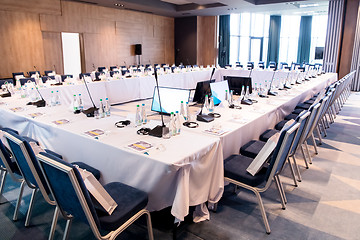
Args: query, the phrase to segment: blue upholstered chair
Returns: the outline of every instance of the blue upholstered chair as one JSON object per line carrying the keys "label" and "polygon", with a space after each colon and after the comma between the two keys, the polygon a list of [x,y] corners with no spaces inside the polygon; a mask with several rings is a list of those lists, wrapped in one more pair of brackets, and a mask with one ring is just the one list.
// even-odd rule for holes
{"label": "blue upholstered chair", "polygon": [[106,68],[107,67],[98,67],[98,72],[103,72]]}
{"label": "blue upholstered chair", "polygon": [[73,78],[73,75],[61,75],[61,81],[64,82],[67,77],[72,78]]}
{"label": "blue upholstered chair", "polygon": [[17,165],[12,159],[11,153],[9,149],[8,150],[0,139],[0,170],[2,174],[0,191],[0,195],[1,197],[4,189],[7,174],[9,174],[13,181],[15,182],[19,182],[20,184],[20,189],[13,216],[13,220],[16,221],[18,217],[18,212],[22,197],[23,191],[25,185],[25,181],[21,174]]}
{"label": "blue upholstered chair", "polygon": [[113,71],[119,67],[116,66],[110,66],[110,71]]}
{"label": "blue upholstered chair", "polygon": [[[37,157],[51,192],[55,199],[58,209],[67,221],[64,237],[66,239],[69,233],[71,223],[73,218],[77,219],[88,224],[97,239],[114,239],[124,230],[145,213],[147,216],[148,231],[149,239],[153,239],[152,227],[150,213],[145,209],[148,199],[147,194],[144,192],[124,184],[117,182],[110,183],[104,186],[105,190],[109,193],[118,205],[114,212],[110,215],[96,209],[85,186],[81,176],[77,168],[72,165],[65,162],[60,159],[46,153],[40,153]],[[99,228],[110,232],[104,236],[101,236]]]}
{"label": "blue upholstered chair", "polygon": [[281,132],[281,133],[268,167],[261,169],[254,177],[246,171],[247,168],[253,159],[240,155],[233,155],[224,160],[224,172],[225,180],[238,186],[252,191],[256,195],[266,230],[269,235],[271,231],[270,228],[260,193],[266,191],[270,186],[274,180],[279,191],[283,209],[285,209],[285,204],[286,200],[283,188],[279,176],[279,174],[285,161],[288,159],[289,153],[300,124],[299,123],[295,123]]}
{"label": "blue upholstered chair", "polygon": [[50,76],[48,75],[56,72],[53,70],[46,70],[45,72],[44,70],[44,75],[46,76]]}
{"label": "blue upholstered chair", "polygon": [[110,75],[112,78],[114,74],[119,74],[121,72],[117,71],[110,71]]}
{"label": "blue upholstered chair", "polygon": [[284,163],[288,158],[290,150],[293,144],[293,141],[296,135],[300,124],[298,123],[294,123],[283,131],[281,133],[279,139],[269,162],[269,166],[260,170],[254,177],[246,171],[247,167],[251,163],[253,159],[239,155],[234,155],[225,160],[224,171],[225,180],[238,186],[252,191],[256,195],[266,230],[269,235],[271,231],[262,201],[260,193],[266,191],[270,186],[274,179],[279,192],[283,209],[285,209],[286,198],[279,176]]}
{"label": "blue upholstered chair", "polygon": [[29,77],[32,77],[33,74],[34,76],[37,72],[40,78],[41,77],[40,72],[41,71],[29,71],[28,74]]}
{"label": "blue upholstered chair", "polygon": [[19,75],[25,76],[24,73],[25,72],[15,72],[17,73],[12,73],[13,78],[14,82],[16,81],[15,76],[21,76]]}
{"label": "blue upholstered chair", "polygon": [[29,81],[36,83],[34,82],[36,82],[34,78],[24,78],[20,79],[20,82],[21,86],[25,84]]}
{"label": "blue upholstered chair", "polygon": [[[34,203],[35,195],[39,189],[45,200],[51,205],[55,205],[55,203],[49,196],[50,191],[48,186],[41,171],[37,161],[34,153],[27,139],[21,136],[14,132],[10,131],[6,131],[4,135],[7,140],[11,150],[20,172],[24,179],[28,187],[33,190],[25,222],[25,226],[29,226],[30,222],[31,214]],[[83,163],[79,162],[75,162],[76,165],[87,170],[92,173],[98,180],[100,177],[100,173],[98,170],[91,167]],[[50,235],[51,237],[53,234],[54,228],[56,225],[57,218],[55,212]],[[47,150],[48,154],[61,158],[61,156],[51,151]]]}

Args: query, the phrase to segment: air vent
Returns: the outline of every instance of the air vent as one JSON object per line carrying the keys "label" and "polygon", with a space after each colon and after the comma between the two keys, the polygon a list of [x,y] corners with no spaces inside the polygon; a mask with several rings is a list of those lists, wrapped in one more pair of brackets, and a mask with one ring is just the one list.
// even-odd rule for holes
{"label": "air vent", "polygon": [[126,7],[122,9],[133,11],[145,13],[151,14],[155,14],[153,12],[140,10],[136,9],[128,8],[127,9]]}

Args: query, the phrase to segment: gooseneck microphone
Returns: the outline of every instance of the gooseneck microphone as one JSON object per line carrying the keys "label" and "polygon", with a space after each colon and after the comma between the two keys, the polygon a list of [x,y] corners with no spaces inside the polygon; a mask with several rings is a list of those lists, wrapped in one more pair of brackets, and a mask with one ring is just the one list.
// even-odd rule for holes
{"label": "gooseneck microphone", "polygon": [[158,81],[157,70],[158,69],[154,68],[154,73],[156,82],[156,86],[158,94],[160,109],[160,113],[161,117],[162,125],[158,125],[152,129],[150,130],[149,135],[152,136],[161,138],[163,135],[169,133],[169,128],[165,126],[163,117],[163,113],[162,108],[160,94]]}
{"label": "gooseneck microphone", "polygon": [[88,117],[94,117],[94,112],[98,109],[94,103],[94,102],[91,95],[87,85],[87,83],[82,73],[81,76],[83,80],[89,96],[91,101],[93,105],[93,107],[91,107],[83,111],[84,114]]}
{"label": "gooseneck microphone", "polygon": [[[207,114],[204,114],[202,113],[205,101],[204,99],[204,102],[202,104],[200,113],[197,116],[197,120],[199,121],[206,122],[210,122],[214,120],[214,117]],[[215,68],[213,68],[210,78],[210,82],[214,74],[215,70]]]}
{"label": "gooseneck microphone", "polygon": [[36,89],[38,93],[41,98],[42,99],[35,102],[30,102],[26,104],[28,105],[34,105],[38,107],[44,107],[46,106],[46,102],[40,92],[36,86],[35,89]]}
{"label": "gooseneck microphone", "polygon": [[271,90],[275,75],[276,71],[274,69],[274,71],[270,84],[268,92],[268,95],[273,96],[277,96],[278,93],[276,92],[274,92]]}

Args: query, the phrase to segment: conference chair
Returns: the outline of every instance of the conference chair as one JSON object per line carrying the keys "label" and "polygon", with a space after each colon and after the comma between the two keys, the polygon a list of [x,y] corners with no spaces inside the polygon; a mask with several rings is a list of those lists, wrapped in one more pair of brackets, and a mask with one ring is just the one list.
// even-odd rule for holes
{"label": "conference chair", "polygon": [[[107,213],[95,208],[88,191],[85,186],[82,178],[77,168],[72,165],[65,162],[60,159],[46,153],[39,153],[37,158],[56,204],[56,211],[60,212],[67,221],[64,236],[65,240],[69,234],[72,220],[76,219],[89,225],[94,235],[98,239],[114,239],[129,226],[142,215],[147,215],[148,236],[150,240],[153,240],[153,234],[150,214],[146,207],[149,198],[145,192],[119,182],[114,182],[104,185],[105,189],[118,205],[111,215]],[[100,230],[104,230],[109,232],[104,236],[101,235]]]}
{"label": "conference chair", "polygon": [[280,69],[283,69],[284,67],[288,66],[288,63],[284,62],[281,62],[280,65]]}
{"label": "conference chair", "polygon": [[281,181],[280,180],[279,174],[285,161],[287,159],[295,137],[300,124],[299,123],[295,123],[282,131],[267,168],[262,168],[258,173],[253,176],[246,171],[247,168],[254,159],[240,155],[233,155],[224,160],[224,173],[225,181],[232,183],[239,187],[247,189],[251,191],[256,195],[267,234],[271,234],[271,231],[266,214],[260,193],[265,191],[271,186],[273,179],[279,192],[283,210],[286,208],[285,203],[286,201]]}
{"label": "conference chair", "polygon": [[233,66],[231,64],[227,64],[223,67],[227,68],[231,68]]}
{"label": "conference chair", "polygon": [[55,76],[45,76],[41,77],[41,78],[44,84],[47,80],[52,79],[50,80],[55,80]]}
{"label": "conference chair", "polygon": [[[23,177],[27,186],[32,189],[32,193],[30,202],[27,213],[25,222],[25,226],[30,226],[30,220],[35,198],[36,194],[39,190],[47,203],[51,205],[55,205],[54,201],[50,199],[49,195],[50,191],[48,186],[41,171],[33,151],[28,140],[14,132],[6,131],[4,135],[8,142],[12,154],[21,174]],[[100,178],[100,174],[99,170],[91,167],[84,163],[80,162],[75,162],[71,164],[76,164],[81,168],[85,169],[90,172],[98,179]],[[54,216],[50,236],[53,236],[53,232],[55,229],[57,218],[56,214],[54,212]],[[49,154],[61,158],[61,156],[49,150],[44,150]]]}
{"label": "conference chair", "polygon": [[117,66],[110,66],[110,71],[113,71],[117,69]]}
{"label": "conference chair", "polygon": [[269,64],[269,68],[274,70],[274,72],[277,68],[277,63],[273,61],[270,61]]}
{"label": "conference chair", "polygon": [[265,63],[262,61],[261,60],[258,64],[258,67],[262,69],[266,68],[265,67]]}
{"label": "conference chair", "polygon": [[70,74],[66,75],[61,75],[61,81],[64,82],[66,78],[69,78],[67,77],[72,78],[73,78],[73,75],[68,75]]}
{"label": "conference chair", "polygon": [[11,84],[9,83],[14,84],[13,79],[3,79],[1,80],[0,81],[0,89],[2,85],[7,83]]}
{"label": "conference chair", "polygon": [[110,71],[110,75],[112,78],[114,74],[119,74],[121,72],[117,71]]}
{"label": "conference chair", "polygon": [[45,72],[44,70],[44,75],[47,76],[49,76],[51,74],[55,74],[55,71],[53,70],[46,70]]}
{"label": "conference chair", "polygon": [[248,70],[250,70],[254,69],[254,62],[248,62],[247,65]]}
{"label": "conference chair", "polygon": [[12,162],[12,158],[10,150],[6,148],[2,141],[0,139],[0,168],[2,176],[1,179],[0,193],[0,197],[2,197],[7,175],[10,175],[11,179],[15,182],[20,183],[20,188],[13,216],[13,220],[16,221],[18,217],[18,212],[22,197],[23,191],[25,185],[25,181],[21,174],[17,165],[13,160]]}
{"label": "conference chair", "polygon": [[12,73],[13,79],[15,83],[16,79],[15,76],[23,76],[24,78],[24,73],[22,72],[15,72],[17,73]]}
{"label": "conference chair", "polygon": [[147,64],[146,63],[145,68],[149,68],[151,65],[152,64]]}
{"label": "conference chair", "polygon": [[36,83],[35,79],[33,78],[21,78],[20,81],[21,86],[24,85],[30,81]]}
{"label": "conference chair", "polygon": [[40,77],[41,77],[40,72],[41,71],[29,71],[28,74],[29,77],[33,77],[31,76],[34,75],[37,73],[39,76]]}
{"label": "conference chair", "polygon": [[102,72],[107,68],[105,67],[98,67],[97,71],[98,69],[98,72]]}
{"label": "conference chair", "polygon": [[79,75],[79,79],[82,80],[84,79],[82,78],[86,76],[87,77],[91,77],[91,73],[80,73]]}

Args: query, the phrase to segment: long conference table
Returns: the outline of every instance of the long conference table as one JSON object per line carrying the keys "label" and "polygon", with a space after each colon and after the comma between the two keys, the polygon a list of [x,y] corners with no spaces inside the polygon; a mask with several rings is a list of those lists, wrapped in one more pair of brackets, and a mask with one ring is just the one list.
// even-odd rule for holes
{"label": "long conference table", "polygon": [[[127,102],[152,98],[156,84],[153,74],[148,76],[134,77],[116,80],[92,82],[87,84],[94,103],[98,106],[100,99],[108,98],[111,104],[119,104]],[[224,76],[252,77],[252,84],[258,83],[264,84],[266,80],[269,84],[273,78],[276,81],[297,76],[303,74],[296,72],[261,70],[254,70],[252,71],[240,69],[220,69],[216,69],[214,76],[211,78],[217,81],[222,81]],[[186,89],[195,89],[197,82],[209,80],[211,76],[212,69],[204,69],[195,71],[158,75],[159,86],[166,87]],[[51,96],[51,91],[55,92],[58,91],[64,104],[68,105],[72,102],[74,93],[75,95],[81,94],[85,108],[91,107],[92,105],[90,98],[83,81],[75,80],[70,84],[66,83],[62,86],[53,86],[39,89],[44,99],[50,102]]]}
{"label": "long conference table", "polygon": [[[221,114],[221,118],[217,119],[210,123],[199,123],[199,127],[194,129],[183,127],[180,135],[165,139],[137,134],[137,130],[142,127],[127,126],[123,128],[118,128],[113,124],[120,120],[130,119],[133,123],[136,105],[140,103],[146,103],[148,115],[150,111],[150,100],[144,100],[113,106],[111,116],[102,119],[88,118],[83,114],[73,114],[65,103],[60,106],[40,108],[25,105],[28,100],[20,98],[19,93],[10,98],[0,99],[0,125],[4,127],[11,127],[23,134],[39,140],[43,147],[53,150],[62,155],[66,161],[83,161],[101,170],[101,182],[105,184],[114,181],[119,181],[145,191],[149,194],[148,210],[155,211],[171,206],[171,213],[180,222],[188,214],[189,206],[197,206],[194,216],[194,221],[201,221],[210,218],[204,202],[215,203],[220,200],[224,189],[223,170],[223,159],[233,154],[238,154],[241,146],[250,140],[257,139],[264,130],[272,127],[286,115],[300,102],[307,99],[338,79],[336,73],[328,73],[299,85],[295,85],[291,90],[279,91],[279,96],[267,98],[259,98],[257,103],[250,106],[242,105],[242,109],[231,109],[219,106],[214,111]],[[152,146],[146,152],[134,150],[130,145],[144,141]],[[204,131],[212,127],[220,127],[227,132],[220,136],[208,134]],[[161,123],[158,116],[151,116],[148,124],[142,126],[151,128]],[[84,133],[92,130],[100,129],[104,134],[94,137],[89,136]],[[174,85],[178,84],[176,76],[167,83]],[[57,125],[55,121],[66,119],[68,123]],[[196,77],[203,77],[204,72],[193,78],[193,85],[197,81]],[[191,107],[191,111],[195,114],[197,107]],[[217,77],[221,77],[223,73],[217,71]],[[103,84],[102,82],[97,82],[90,85]],[[122,91],[114,87],[112,91]],[[166,124],[170,118],[165,117]],[[232,77],[237,73],[231,73]],[[194,89],[194,85],[188,87]]]}

